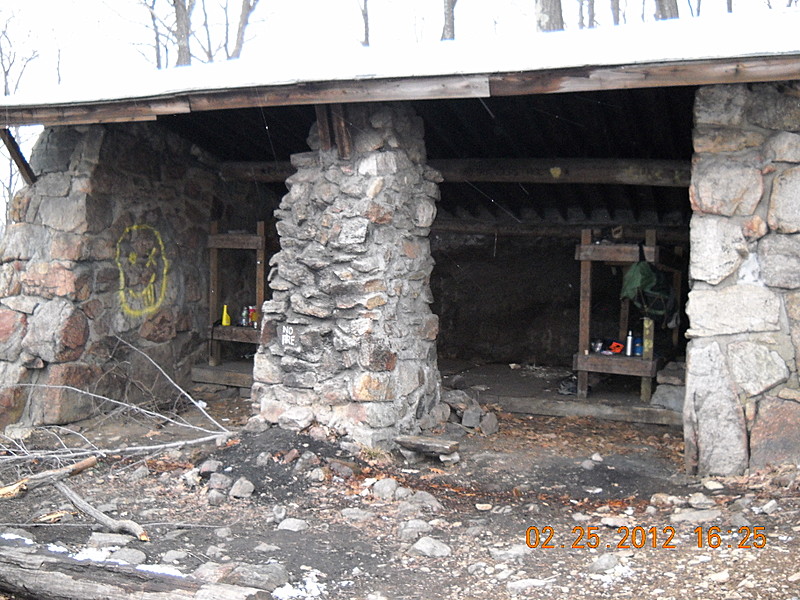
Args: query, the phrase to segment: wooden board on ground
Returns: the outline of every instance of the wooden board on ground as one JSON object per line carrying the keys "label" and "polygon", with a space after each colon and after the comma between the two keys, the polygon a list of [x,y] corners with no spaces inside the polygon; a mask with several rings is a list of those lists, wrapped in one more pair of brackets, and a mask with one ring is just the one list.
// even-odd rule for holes
{"label": "wooden board on ground", "polygon": [[237,361],[235,362],[226,362],[218,366],[200,365],[202,364],[195,365],[192,369],[192,381],[196,383],[206,383],[244,388],[251,388],[253,383],[253,365],[252,361]]}
{"label": "wooden board on ground", "polygon": [[399,445],[407,449],[425,454],[451,454],[457,451],[460,444],[456,441],[437,437],[404,435],[395,438],[395,442]]}
{"label": "wooden board on ground", "polygon": [[569,401],[550,400],[534,398],[497,396],[491,397],[484,395],[481,401],[499,404],[504,411],[514,413],[547,416],[572,417],[589,417],[617,421],[642,423],[683,427],[683,417],[681,413],[663,408],[639,405],[635,406],[627,406],[603,404],[595,402]]}

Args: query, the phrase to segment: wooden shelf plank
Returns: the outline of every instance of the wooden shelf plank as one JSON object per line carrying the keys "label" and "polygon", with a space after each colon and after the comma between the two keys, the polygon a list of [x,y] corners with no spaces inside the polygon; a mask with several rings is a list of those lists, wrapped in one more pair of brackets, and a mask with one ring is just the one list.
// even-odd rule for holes
{"label": "wooden shelf plank", "polygon": [[[583,244],[576,246],[575,259],[581,261],[605,262],[628,263],[634,263],[639,261],[639,248],[638,244],[593,244],[585,245]],[[659,262],[660,250],[658,247],[644,246],[644,250],[645,258],[648,262],[655,263]]]}
{"label": "wooden shelf plank", "polygon": [[264,248],[264,237],[259,235],[249,234],[213,234],[208,236],[208,242],[207,246],[210,248],[223,249],[234,249],[257,250]]}
{"label": "wooden shelf plank", "polygon": [[250,327],[232,326],[213,326],[210,330],[210,339],[218,341],[226,341],[259,344],[260,330]]}
{"label": "wooden shelf plank", "polygon": [[482,396],[487,400],[491,399],[507,411],[515,413],[536,415],[566,417],[588,417],[616,421],[655,424],[682,427],[683,423],[682,413],[659,407],[638,405],[634,406],[619,406],[594,402],[583,402],[565,401],[523,397],[498,397]]}

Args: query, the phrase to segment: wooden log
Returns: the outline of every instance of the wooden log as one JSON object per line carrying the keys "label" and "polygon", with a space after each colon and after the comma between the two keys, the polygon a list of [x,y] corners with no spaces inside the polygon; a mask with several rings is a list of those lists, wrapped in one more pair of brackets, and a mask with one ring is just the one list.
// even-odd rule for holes
{"label": "wooden log", "polygon": [[185,578],[160,574],[138,569],[134,566],[78,561],[66,556],[49,552],[37,546],[10,547],[0,546],[0,591],[43,600],[79,600],[109,598],[140,598],[150,600],[266,600],[273,598],[270,592],[254,588],[224,584],[205,583],[190,577]]}
{"label": "wooden log", "polygon": [[425,454],[435,454],[440,455],[445,454],[451,454],[457,451],[459,447],[459,442],[435,437],[403,435],[395,438],[395,442],[399,445],[407,449]]}

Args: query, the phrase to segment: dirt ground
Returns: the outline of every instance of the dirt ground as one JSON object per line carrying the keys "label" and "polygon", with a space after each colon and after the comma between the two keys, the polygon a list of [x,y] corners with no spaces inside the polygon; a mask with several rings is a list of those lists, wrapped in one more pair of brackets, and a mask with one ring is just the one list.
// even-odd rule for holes
{"label": "dirt ground", "polygon": [[[554,598],[753,599],[800,599],[800,470],[793,464],[742,477],[702,480],[682,474],[682,435],[677,428],[570,417],[540,417],[499,412],[500,432],[490,436],[473,433],[458,437],[460,461],[449,465],[432,456],[410,465],[398,455],[350,448],[273,427],[261,432],[242,429],[250,410],[248,399],[221,397],[211,411],[235,431],[225,445],[189,446],[132,458],[106,452],[97,467],[68,480],[85,499],[114,518],[134,519],[148,530],[149,543],[131,539],[124,548],[141,550],[141,563],[166,564],[186,575],[210,564],[284,565],[289,581],[272,590],[273,597],[372,600]],[[80,552],[100,526],[74,509],[51,487],[43,487],[16,499],[0,500],[0,535],[0,545],[13,543],[15,535]],[[68,445],[118,449],[132,443],[161,444],[186,437],[173,426],[127,415],[80,424],[78,435],[61,430],[37,433],[24,447],[29,452],[52,446],[56,436]],[[210,458],[219,461],[218,472],[235,481],[243,477],[253,483],[253,494],[243,499],[212,492],[212,477],[193,470]],[[0,454],[0,482],[7,485],[25,472],[8,451]],[[69,511],[55,524],[38,523],[38,517],[60,510]],[[303,521],[305,528],[295,532],[284,528],[286,518]]]}

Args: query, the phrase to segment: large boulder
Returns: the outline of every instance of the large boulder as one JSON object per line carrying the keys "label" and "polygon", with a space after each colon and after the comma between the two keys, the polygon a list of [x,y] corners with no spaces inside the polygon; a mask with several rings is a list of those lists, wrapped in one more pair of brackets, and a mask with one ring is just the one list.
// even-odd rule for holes
{"label": "large boulder", "polygon": [[684,423],[685,457],[687,470],[704,475],[740,475],[748,466],[748,439],[744,413],[739,400],[736,386],[729,372],[723,352],[717,342],[694,342],[690,344],[687,355],[687,390],[684,408]]}

